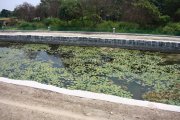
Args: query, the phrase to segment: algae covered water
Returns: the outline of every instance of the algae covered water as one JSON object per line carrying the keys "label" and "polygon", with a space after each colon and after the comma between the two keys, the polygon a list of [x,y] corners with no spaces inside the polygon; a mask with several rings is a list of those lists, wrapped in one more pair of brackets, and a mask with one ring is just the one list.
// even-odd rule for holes
{"label": "algae covered water", "polygon": [[34,80],[42,83],[49,84],[60,87],[71,89],[76,89],[108,94],[124,97],[130,98],[147,100],[171,104],[180,105],[180,54],[169,54],[154,52],[148,52],[133,50],[128,50],[116,48],[96,47],[88,47],[66,46],[51,45],[37,44],[20,44],[4,43],[0,43],[0,76],[14,79],[29,80]]}

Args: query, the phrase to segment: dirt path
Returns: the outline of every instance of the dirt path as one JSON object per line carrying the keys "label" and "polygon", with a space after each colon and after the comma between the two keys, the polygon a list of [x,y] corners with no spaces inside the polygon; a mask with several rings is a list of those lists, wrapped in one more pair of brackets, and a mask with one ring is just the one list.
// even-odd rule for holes
{"label": "dirt path", "polygon": [[160,110],[134,106],[118,104],[97,100],[90,99],[71,96],[66,95],[44,90],[10,84],[0,82],[0,120],[179,120],[180,116],[180,113],[174,112],[164,111]]}
{"label": "dirt path", "polygon": [[18,102],[14,102],[13,100],[9,101],[10,100],[1,99],[0,102],[0,104],[2,104],[12,107],[14,107],[22,109],[27,109],[33,111],[35,111],[43,113],[51,114],[55,116],[61,116],[69,118],[77,119],[88,120],[97,120],[101,118],[96,118],[85,116],[78,114],[73,113],[73,112],[63,110],[53,109],[55,108],[44,107],[31,105],[25,104]]}

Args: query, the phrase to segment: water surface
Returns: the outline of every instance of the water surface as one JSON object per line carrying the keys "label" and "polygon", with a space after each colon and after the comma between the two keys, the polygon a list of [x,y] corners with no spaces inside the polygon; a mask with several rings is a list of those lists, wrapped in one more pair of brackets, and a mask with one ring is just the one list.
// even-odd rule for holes
{"label": "water surface", "polygon": [[77,89],[108,94],[137,99],[140,99],[166,103],[180,105],[180,54],[169,54],[154,52],[148,52],[133,50],[126,50],[117,48],[95,47],[86,47],[64,46],[45,45],[39,44],[20,44],[0,43],[0,76],[15,79],[19,79],[34,80],[42,83],[49,84],[70,89]]}

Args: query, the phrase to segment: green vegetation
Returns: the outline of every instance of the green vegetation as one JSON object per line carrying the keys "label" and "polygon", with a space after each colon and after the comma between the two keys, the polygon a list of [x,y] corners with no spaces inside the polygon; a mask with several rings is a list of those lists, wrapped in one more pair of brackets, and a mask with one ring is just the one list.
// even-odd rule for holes
{"label": "green vegetation", "polygon": [[173,34],[180,35],[180,23],[171,23],[167,24],[164,28],[163,26],[163,33],[169,34]]}
{"label": "green vegetation", "polygon": [[15,7],[14,11],[10,11],[3,9],[0,14],[0,17],[15,17],[19,19],[16,25],[7,25],[5,29],[16,29],[27,30],[46,29],[50,26],[51,30],[67,31],[95,31],[112,32],[112,28],[116,28],[116,32],[141,33],[164,34],[176,35],[180,35],[180,26],[179,28],[180,20],[180,10],[179,8],[180,4],[180,0],[118,0],[41,0],[40,5],[34,6],[28,3],[24,3]]}
{"label": "green vegetation", "polygon": [[[135,82],[143,87],[152,88],[144,93],[140,93],[145,100],[157,101],[159,102],[171,104],[180,105],[180,84],[180,65],[178,62],[180,58],[180,54],[173,55],[169,55],[161,53],[157,53],[145,52],[133,50],[125,50],[117,48],[93,47],[57,46],[30,44],[23,45],[19,44],[13,44],[6,48],[0,47],[0,76],[7,77],[15,79],[22,79],[35,80],[42,83],[49,84],[70,89],[75,89],[84,90],[115,95],[130,98],[134,96],[128,89],[126,85]],[[114,80],[121,82],[125,82],[125,84],[118,84],[118,86]],[[4,45],[1,43],[2,47],[7,45]]]}

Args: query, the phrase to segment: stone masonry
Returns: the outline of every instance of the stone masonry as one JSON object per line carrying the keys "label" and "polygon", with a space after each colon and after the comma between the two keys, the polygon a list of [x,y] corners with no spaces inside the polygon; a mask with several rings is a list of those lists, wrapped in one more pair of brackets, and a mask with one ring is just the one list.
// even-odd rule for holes
{"label": "stone masonry", "polygon": [[147,36],[148,39],[142,38],[139,39],[135,36],[134,40],[132,35],[131,34],[128,38],[124,38],[117,34],[115,38],[113,33],[111,38],[110,35],[106,37],[97,36],[87,35],[79,34],[81,35],[77,36],[76,33],[70,33],[68,34],[64,33],[64,35],[60,34],[61,35],[45,32],[47,33],[38,34],[41,32],[37,32],[37,36],[35,33],[33,35],[30,31],[29,35],[28,32],[24,34],[25,33],[19,33],[15,34],[7,32],[6,35],[3,31],[2,35],[0,31],[0,42],[12,42],[31,43],[37,43],[50,44],[69,45],[88,46],[97,46],[114,47],[125,48],[129,49],[146,50],[154,51],[169,52],[175,52],[180,53],[180,37],[175,37],[175,40],[174,40],[173,36],[171,41],[171,37],[168,37],[168,41],[167,39],[166,41],[167,37],[161,36],[160,35],[161,39],[159,38],[157,39],[153,38],[151,40],[151,36]]}

